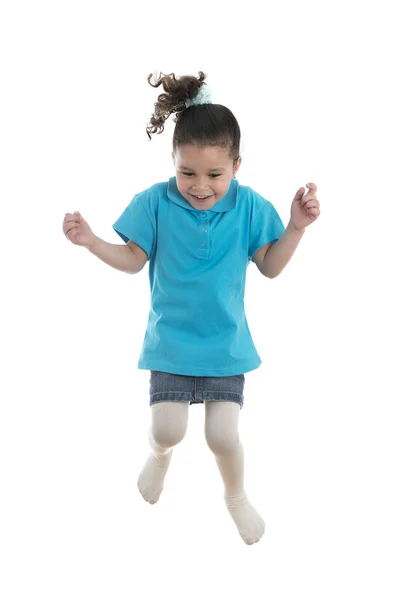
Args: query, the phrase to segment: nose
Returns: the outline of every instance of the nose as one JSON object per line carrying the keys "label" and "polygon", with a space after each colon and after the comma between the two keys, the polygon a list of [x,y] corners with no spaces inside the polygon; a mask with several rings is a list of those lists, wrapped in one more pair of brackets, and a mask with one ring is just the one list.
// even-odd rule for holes
{"label": "nose", "polygon": [[194,193],[195,193],[199,195],[204,195],[207,193],[208,185],[207,177],[203,178],[199,177],[192,180],[191,190],[192,188],[193,192]]}

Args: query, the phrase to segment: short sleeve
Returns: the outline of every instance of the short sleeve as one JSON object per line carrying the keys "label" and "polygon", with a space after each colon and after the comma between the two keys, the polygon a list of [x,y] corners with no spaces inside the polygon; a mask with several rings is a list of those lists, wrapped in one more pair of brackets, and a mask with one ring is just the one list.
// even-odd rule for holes
{"label": "short sleeve", "polygon": [[265,199],[265,204],[260,211],[250,226],[249,247],[249,258],[254,263],[254,254],[259,248],[270,242],[276,243],[284,233],[285,228],[279,215],[272,203],[266,200]]}
{"label": "short sleeve", "polygon": [[147,202],[142,193],[135,196],[122,214],[112,226],[115,231],[122,239],[126,244],[130,240],[139,245],[147,253],[149,260],[154,248],[156,236],[156,218],[152,211],[150,202]]}

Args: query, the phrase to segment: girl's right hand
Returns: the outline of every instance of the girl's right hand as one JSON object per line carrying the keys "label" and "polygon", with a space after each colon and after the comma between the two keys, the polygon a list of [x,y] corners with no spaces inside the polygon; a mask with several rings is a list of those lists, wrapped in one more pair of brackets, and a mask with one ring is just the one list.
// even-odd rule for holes
{"label": "girl's right hand", "polygon": [[63,231],[69,241],[77,245],[89,248],[94,244],[96,237],[87,223],[78,211],[76,211],[72,214],[66,212],[63,223]]}

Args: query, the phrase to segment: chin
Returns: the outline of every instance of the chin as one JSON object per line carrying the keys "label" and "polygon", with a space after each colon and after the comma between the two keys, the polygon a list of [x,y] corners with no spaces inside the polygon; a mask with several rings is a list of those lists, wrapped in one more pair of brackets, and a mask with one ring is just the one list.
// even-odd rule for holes
{"label": "chin", "polygon": [[206,210],[211,208],[215,205],[217,201],[213,199],[205,203],[197,203],[191,199],[190,202],[191,205],[198,210]]}

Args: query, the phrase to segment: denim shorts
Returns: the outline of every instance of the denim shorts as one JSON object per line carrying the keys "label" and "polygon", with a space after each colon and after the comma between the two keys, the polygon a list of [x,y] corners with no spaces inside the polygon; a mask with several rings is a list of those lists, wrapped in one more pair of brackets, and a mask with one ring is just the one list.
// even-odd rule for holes
{"label": "denim shorts", "polygon": [[244,374],[229,376],[217,377],[177,375],[159,371],[150,371],[150,405],[164,401],[168,401],[189,402],[190,404],[199,404],[205,401],[232,401],[238,403],[241,410],[243,406]]}

